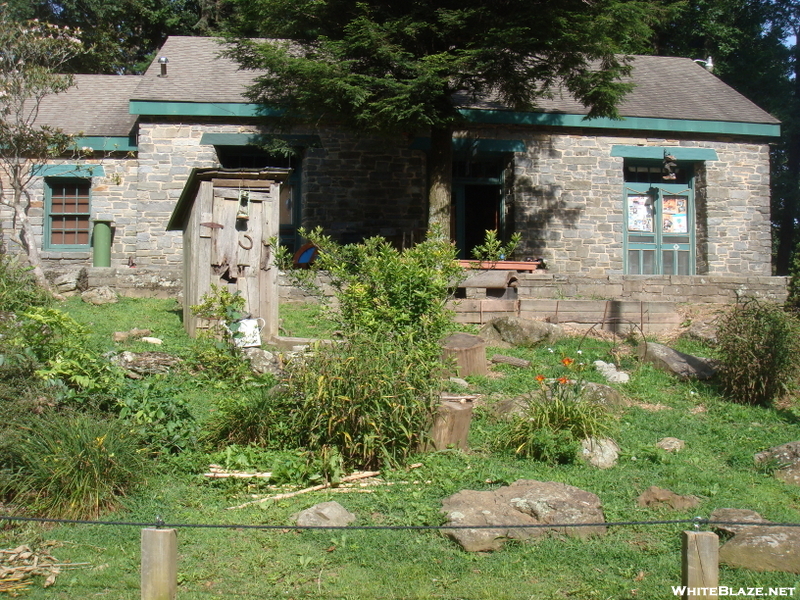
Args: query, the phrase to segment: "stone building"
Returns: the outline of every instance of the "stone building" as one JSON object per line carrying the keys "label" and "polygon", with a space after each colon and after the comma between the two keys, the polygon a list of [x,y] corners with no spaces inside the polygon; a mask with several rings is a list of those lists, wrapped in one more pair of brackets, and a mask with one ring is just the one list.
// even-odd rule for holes
{"label": "stone building", "polygon": [[[619,106],[623,120],[585,119],[587,109],[564,94],[542,101],[537,112],[517,113],[490,101],[468,101],[462,106],[469,126],[454,135],[455,159],[451,233],[465,259],[487,229],[523,234],[519,257],[543,257],[549,268],[541,281],[591,281],[594,296],[634,297],[652,284],[675,291],[675,299],[693,299],[691,289],[763,289],[763,295],[779,298],[786,281],[770,277],[769,143],[779,136],[779,122],[688,58],[638,56],[633,62],[634,89]],[[426,132],[381,138],[328,128],[308,128],[284,137],[296,151],[291,157],[268,153],[261,146],[269,112],[247,102],[242,93],[254,76],[220,55],[219,41],[211,38],[171,37],[143,76],[77,76],[75,87],[65,93],[45,99],[40,121],[80,135],[79,146],[92,148],[94,153],[52,160],[34,181],[31,216],[40,239],[46,268],[56,270],[94,264],[91,230],[98,222],[111,224],[110,271],[123,288],[149,276],[149,287],[178,285],[182,255],[180,234],[165,227],[194,168],[291,168],[291,175],[281,192],[281,243],[297,247],[297,227],[320,225],[337,240],[351,242],[379,234],[402,246],[420,239],[426,227]],[[3,228],[10,227],[9,214],[0,214]]]}

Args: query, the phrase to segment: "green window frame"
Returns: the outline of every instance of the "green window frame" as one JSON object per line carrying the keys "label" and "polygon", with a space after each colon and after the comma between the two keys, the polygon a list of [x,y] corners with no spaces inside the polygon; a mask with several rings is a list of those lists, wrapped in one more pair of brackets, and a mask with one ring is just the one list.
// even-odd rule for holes
{"label": "green window frame", "polygon": [[45,181],[44,249],[64,251],[85,251],[91,247],[91,179],[83,178],[48,178]]}

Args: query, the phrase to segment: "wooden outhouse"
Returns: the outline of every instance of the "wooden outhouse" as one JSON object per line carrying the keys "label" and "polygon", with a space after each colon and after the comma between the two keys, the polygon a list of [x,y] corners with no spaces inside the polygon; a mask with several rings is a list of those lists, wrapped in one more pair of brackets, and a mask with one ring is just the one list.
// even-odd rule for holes
{"label": "wooden outhouse", "polygon": [[262,337],[269,339],[277,336],[278,320],[277,268],[274,264],[273,244],[279,237],[279,215],[280,187],[288,175],[288,170],[280,169],[259,170],[206,168],[193,170],[169,221],[167,229],[183,231],[183,313],[185,330],[193,338],[199,329],[208,326],[192,314],[191,306],[200,303],[204,295],[212,291],[212,283],[226,288],[232,293],[239,292],[245,299],[245,310],[251,317],[264,319]]}

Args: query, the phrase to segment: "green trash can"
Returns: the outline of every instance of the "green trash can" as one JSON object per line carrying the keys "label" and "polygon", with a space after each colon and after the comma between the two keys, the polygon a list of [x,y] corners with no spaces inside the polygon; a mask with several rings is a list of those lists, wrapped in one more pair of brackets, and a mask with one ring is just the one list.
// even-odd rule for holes
{"label": "green trash can", "polygon": [[111,231],[113,223],[112,219],[96,218],[94,222],[92,237],[93,257],[93,267],[111,267],[111,262],[110,258],[111,252]]}

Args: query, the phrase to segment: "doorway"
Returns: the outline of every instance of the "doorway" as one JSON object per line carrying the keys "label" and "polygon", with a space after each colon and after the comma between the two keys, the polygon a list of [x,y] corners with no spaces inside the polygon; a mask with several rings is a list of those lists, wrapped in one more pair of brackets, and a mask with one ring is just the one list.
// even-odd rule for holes
{"label": "doorway", "polygon": [[486,230],[496,230],[502,239],[505,234],[505,209],[502,176],[502,161],[497,159],[482,161],[457,161],[454,165],[453,193],[452,197],[453,229],[451,233],[457,247],[459,259],[471,259],[473,249],[483,243]]}

